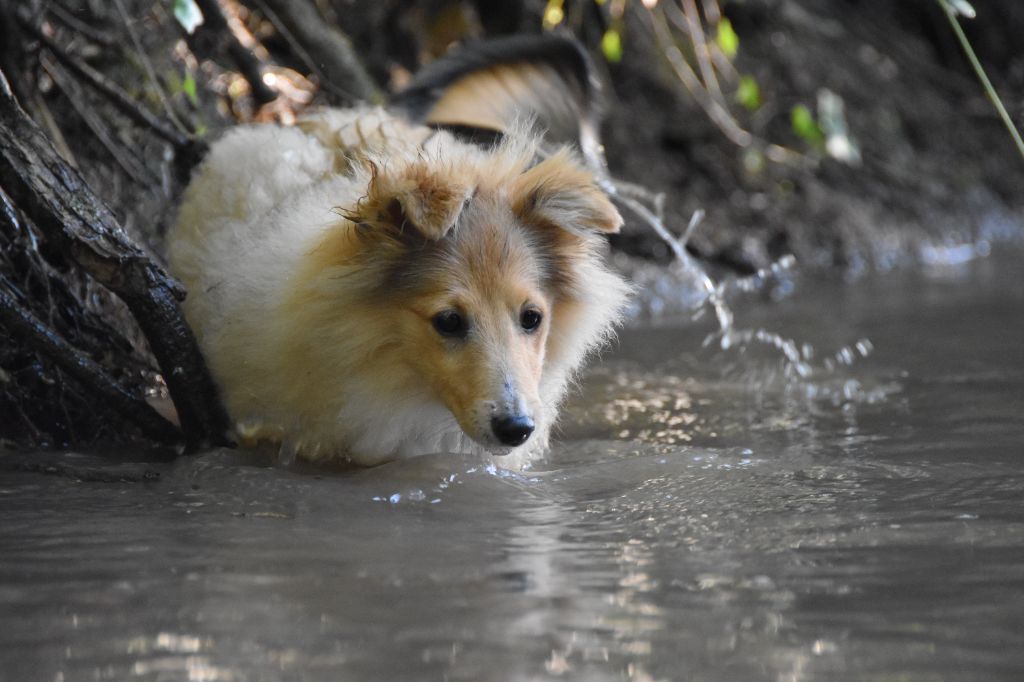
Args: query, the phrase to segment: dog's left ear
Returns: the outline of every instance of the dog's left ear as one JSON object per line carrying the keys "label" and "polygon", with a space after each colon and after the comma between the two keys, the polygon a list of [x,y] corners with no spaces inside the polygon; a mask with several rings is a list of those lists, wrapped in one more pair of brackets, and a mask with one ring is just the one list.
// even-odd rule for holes
{"label": "dog's left ear", "polygon": [[349,218],[363,225],[390,233],[405,234],[411,228],[427,240],[436,241],[442,239],[454,225],[474,190],[473,186],[461,178],[455,169],[417,161],[394,170],[374,167],[366,196],[357,204],[356,215]]}
{"label": "dog's left ear", "polygon": [[605,233],[617,233],[623,222],[622,217],[605,194],[596,186],[593,176],[577,164],[568,150],[563,149],[526,171],[517,178],[512,190],[512,204],[515,214],[521,219],[530,223],[550,224],[580,235],[594,232]]}

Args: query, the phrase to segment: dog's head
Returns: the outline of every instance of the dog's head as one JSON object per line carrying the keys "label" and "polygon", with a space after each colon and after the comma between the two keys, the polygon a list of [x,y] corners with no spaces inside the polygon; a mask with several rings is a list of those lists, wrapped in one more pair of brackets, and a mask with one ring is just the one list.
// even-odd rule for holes
{"label": "dog's head", "polygon": [[389,365],[407,368],[410,380],[446,406],[469,438],[498,453],[526,443],[536,429],[545,429],[570,373],[605,334],[621,308],[627,286],[601,264],[601,234],[618,231],[622,217],[569,153],[563,151],[536,164],[455,164],[419,159],[389,166],[371,164],[367,193],[345,217],[351,222],[347,244],[337,249],[349,267],[376,273],[369,298],[377,308],[380,359]]}

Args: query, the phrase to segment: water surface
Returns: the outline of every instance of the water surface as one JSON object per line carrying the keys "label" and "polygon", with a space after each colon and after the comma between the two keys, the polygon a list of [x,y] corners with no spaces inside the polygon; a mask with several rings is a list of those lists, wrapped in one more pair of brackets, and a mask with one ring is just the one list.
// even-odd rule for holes
{"label": "water surface", "polygon": [[865,279],[853,285],[804,282],[783,302],[748,301],[739,313],[744,324],[772,329],[814,345],[817,368],[831,351],[865,337],[875,345],[870,357],[794,382],[771,352],[759,347],[723,352],[700,346],[708,329],[666,323],[627,330],[614,350],[588,372],[566,412],[560,437],[548,460],[518,475],[444,453],[363,471],[281,468],[266,458],[223,451],[169,461],[141,453],[116,459],[76,453],[0,454],[0,678],[7,680],[889,680],[1024,680],[1024,268],[1018,255]]}

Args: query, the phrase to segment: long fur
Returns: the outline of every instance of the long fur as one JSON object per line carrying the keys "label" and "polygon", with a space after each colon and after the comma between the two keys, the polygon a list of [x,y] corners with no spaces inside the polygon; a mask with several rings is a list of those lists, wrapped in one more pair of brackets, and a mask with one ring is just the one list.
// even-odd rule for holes
{"label": "long fur", "polygon": [[[233,129],[216,142],[188,188],[176,224],[168,238],[171,269],[190,289],[184,306],[242,438],[274,440],[310,459],[344,458],[364,465],[437,451],[478,452],[493,450],[481,434],[498,367],[523,385],[523,401],[535,403],[537,432],[505,462],[516,466],[544,447],[568,382],[588,354],[607,340],[627,298],[628,286],[603,264],[603,233],[617,231],[622,219],[569,150],[538,160],[538,138],[524,125],[508,131],[500,145],[485,149],[463,143],[448,133],[410,124],[379,108],[324,110],[292,128],[266,125]],[[453,296],[473,311],[476,336],[462,346],[438,338],[428,316]],[[539,301],[546,313],[542,332],[532,337],[514,334],[501,306],[528,298]]]}

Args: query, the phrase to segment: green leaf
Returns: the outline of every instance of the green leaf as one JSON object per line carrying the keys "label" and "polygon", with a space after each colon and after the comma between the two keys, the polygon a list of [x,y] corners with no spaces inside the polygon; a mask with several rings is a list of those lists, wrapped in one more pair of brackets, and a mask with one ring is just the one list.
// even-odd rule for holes
{"label": "green leaf", "polygon": [[819,126],[810,110],[805,105],[795,105],[791,111],[791,124],[795,133],[807,142],[820,149],[824,142],[824,136]]}
{"label": "green leaf", "polygon": [[716,42],[725,55],[731,59],[735,57],[738,51],[739,45],[739,38],[732,26],[730,21],[726,18],[722,18],[718,24]]}
{"label": "green leaf", "polygon": [[741,77],[735,96],[737,102],[746,109],[752,112],[760,108],[762,101],[760,90],[757,82],[752,75],[745,75]]}
{"label": "green leaf", "polygon": [[197,87],[196,82],[193,76],[190,72],[187,72],[182,83],[182,90],[188,98],[193,106],[198,106]]}
{"label": "green leaf", "polygon": [[623,52],[621,36],[617,29],[612,28],[606,31],[601,40],[601,49],[607,61],[616,63],[621,61]]}
{"label": "green leaf", "polygon": [[194,0],[173,0],[173,13],[175,18],[188,34],[192,34],[196,28],[204,22],[204,18],[202,12],[196,4]]}

